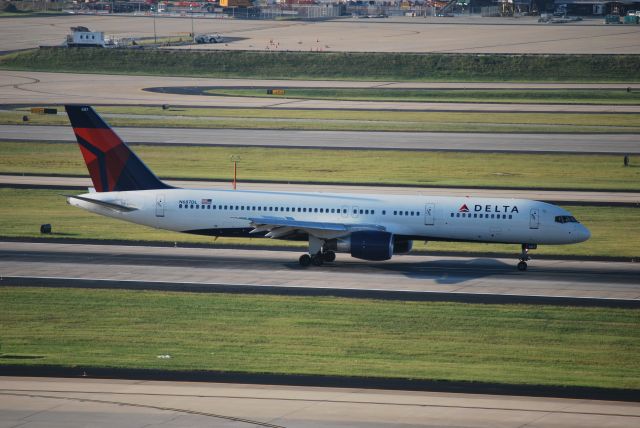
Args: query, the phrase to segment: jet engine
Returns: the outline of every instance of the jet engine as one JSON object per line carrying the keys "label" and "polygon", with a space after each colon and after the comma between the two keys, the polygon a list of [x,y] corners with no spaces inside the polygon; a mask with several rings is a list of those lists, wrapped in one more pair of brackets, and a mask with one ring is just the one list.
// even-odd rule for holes
{"label": "jet engine", "polygon": [[394,243],[393,234],[388,232],[374,231],[358,231],[352,233],[348,238],[327,241],[325,245],[325,249],[334,251],[350,253],[352,257],[372,261],[381,261],[390,259],[394,252]]}

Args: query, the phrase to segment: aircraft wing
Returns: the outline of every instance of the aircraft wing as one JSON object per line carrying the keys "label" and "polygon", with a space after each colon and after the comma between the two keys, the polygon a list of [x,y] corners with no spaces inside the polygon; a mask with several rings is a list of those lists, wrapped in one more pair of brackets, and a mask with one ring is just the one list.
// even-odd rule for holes
{"label": "aircraft wing", "polygon": [[243,219],[249,220],[254,228],[250,233],[256,233],[267,232],[265,237],[274,238],[284,238],[295,233],[304,232],[317,237],[327,238],[339,237],[348,235],[352,232],[362,230],[372,230],[385,231],[384,226],[372,224],[361,224],[339,223],[304,221],[296,220],[291,217],[251,217],[247,218],[243,217]]}

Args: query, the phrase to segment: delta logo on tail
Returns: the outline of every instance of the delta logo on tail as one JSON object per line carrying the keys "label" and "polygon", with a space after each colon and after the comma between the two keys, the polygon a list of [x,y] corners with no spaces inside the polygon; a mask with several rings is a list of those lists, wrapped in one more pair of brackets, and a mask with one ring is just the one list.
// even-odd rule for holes
{"label": "delta logo on tail", "polygon": [[66,105],[66,110],[96,191],[101,192],[158,189],[171,188],[160,180],[144,164],[124,143],[118,136],[95,112],[91,107],[79,105]]}
{"label": "delta logo on tail", "polygon": [[469,213],[468,212],[470,211],[466,204],[464,204],[459,208],[459,212]]}

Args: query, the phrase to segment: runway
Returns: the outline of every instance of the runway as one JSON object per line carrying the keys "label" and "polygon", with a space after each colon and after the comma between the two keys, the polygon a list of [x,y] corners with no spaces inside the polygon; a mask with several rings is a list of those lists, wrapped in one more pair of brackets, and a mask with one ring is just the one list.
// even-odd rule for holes
{"label": "runway", "polygon": [[[278,99],[245,97],[224,97],[160,93],[143,90],[147,88],[198,86],[247,86],[286,87],[294,86],[324,88],[356,87],[363,88],[431,88],[438,89],[453,88],[550,89],[577,88],[576,84],[484,83],[429,83],[378,81],[359,82],[349,81],[328,81],[229,79],[89,74],[58,73],[0,70],[0,104],[45,104],[60,105],[72,103],[99,105],[160,105],[234,108],[316,109],[452,111],[511,112],[640,113],[640,105],[530,104],[466,103],[434,102],[399,102]],[[626,83],[616,84],[584,84],[579,85],[579,89],[637,89],[637,84]]]}
{"label": "runway", "polygon": [[516,259],[505,259],[411,255],[397,256],[386,262],[364,262],[339,253],[336,262],[317,268],[301,268],[297,263],[298,252],[289,251],[149,247],[102,245],[2,242],[0,246],[0,275],[6,285],[11,285],[11,278],[39,278],[40,283],[47,283],[47,279],[60,283],[75,281],[85,284],[117,282],[121,288],[139,288],[147,282],[166,290],[217,291],[277,292],[283,294],[331,294],[359,297],[377,295],[398,298],[398,294],[406,293],[408,298],[428,298],[428,294],[449,294],[461,296],[495,296],[515,298],[531,297],[553,299],[569,298],[590,299],[608,299],[640,302],[640,263],[554,260],[532,260],[528,272],[518,272],[515,267]]}
{"label": "runway", "polygon": [[[640,206],[640,192],[540,190],[459,188],[388,186],[348,185],[330,184],[268,183],[257,182],[247,183],[241,182],[237,184],[239,190],[281,191],[302,192],[337,193],[370,193],[396,195],[426,195],[437,196],[523,198],[570,205]],[[90,177],[29,176],[0,174],[0,186],[35,188],[86,189],[92,185]],[[163,180],[170,185],[181,188],[230,190],[232,184],[228,182],[214,181]]]}
{"label": "runway", "polygon": [[[635,134],[500,134],[476,133],[387,132],[327,131],[255,130],[223,129],[146,128],[116,127],[115,130],[122,139],[129,143],[220,146],[244,146],[335,149],[410,150],[442,151],[515,152],[527,153],[531,152],[636,154],[640,153],[640,139]],[[0,125],[0,139],[9,140],[76,141],[71,126],[62,126]]]}
{"label": "runway", "polygon": [[640,406],[636,403],[569,399],[400,391],[234,384],[85,379],[0,377],[0,426],[28,428],[62,426],[72,428],[89,426],[110,428],[114,426],[130,428],[145,427],[253,427],[257,426],[299,428],[326,427],[416,427],[420,426],[457,427],[599,427],[606,426],[611,428],[636,426],[640,420]]}

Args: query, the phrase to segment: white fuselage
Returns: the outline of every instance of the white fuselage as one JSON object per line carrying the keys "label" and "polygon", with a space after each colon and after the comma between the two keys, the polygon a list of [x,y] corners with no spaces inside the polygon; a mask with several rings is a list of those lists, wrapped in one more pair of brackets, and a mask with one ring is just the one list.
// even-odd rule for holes
{"label": "white fuselage", "polygon": [[[80,196],[135,208],[129,212],[119,211],[69,197],[69,203],[95,213],[161,229],[218,236],[248,236],[253,227],[250,218],[257,217],[287,218],[291,220],[359,225],[375,225],[396,236],[408,239],[533,244],[567,244],[585,241],[591,235],[584,226],[576,222],[559,222],[556,217],[572,215],[558,206],[533,200],[465,197],[443,197],[419,195],[401,196],[367,194],[240,191],[173,189],[93,193]],[[320,238],[340,238],[340,233],[333,232]]]}

